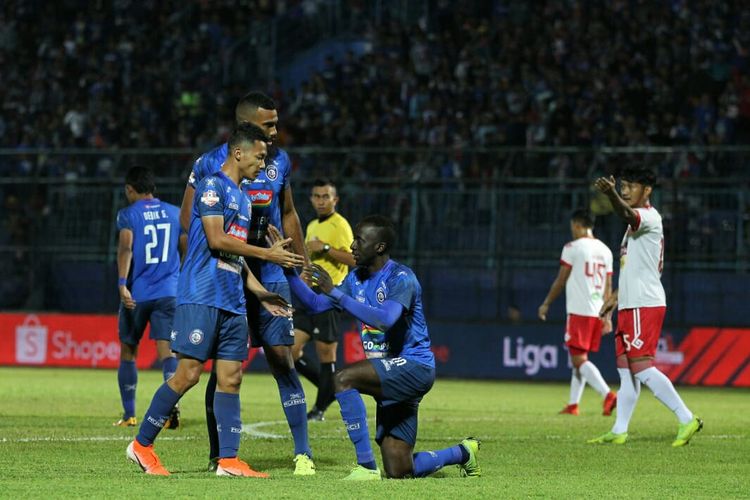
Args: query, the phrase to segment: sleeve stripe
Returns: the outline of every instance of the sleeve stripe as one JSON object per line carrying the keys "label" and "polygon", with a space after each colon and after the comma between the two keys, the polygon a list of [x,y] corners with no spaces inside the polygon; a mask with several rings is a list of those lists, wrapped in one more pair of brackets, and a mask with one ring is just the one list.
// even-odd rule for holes
{"label": "sleeve stripe", "polygon": [[567,267],[571,267],[572,269],[572,264],[569,263],[561,259],[560,260],[560,264]]}

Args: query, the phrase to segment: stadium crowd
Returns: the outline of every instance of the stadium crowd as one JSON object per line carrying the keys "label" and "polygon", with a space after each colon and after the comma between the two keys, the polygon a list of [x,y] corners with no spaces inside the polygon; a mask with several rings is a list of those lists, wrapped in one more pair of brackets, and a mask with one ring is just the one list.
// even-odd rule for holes
{"label": "stadium crowd", "polygon": [[[287,146],[412,146],[468,148],[502,146],[613,146],[746,143],[750,136],[750,75],[747,68],[750,45],[750,12],[731,1],[590,2],[553,0],[542,2],[446,2],[430,2],[429,14],[409,25],[385,9],[380,24],[361,20],[369,14],[359,3],[348,19],[357,18],[358,35],[370,41],[373,49],[359,57],[352,52],[339,61],[331,57],[298,88],[285,89],[277,80],[269,90],[281,105],[282,142]],[[248,28],[273,18],[304,30],[314,26],[322,0],[176,3],[148,1],[87,2],[70,0],[54,3],[10,1],[0,6],[0,102],[0,147],[22,149],[34,147],[194,147],[201,150],[225,137],[234,101],[248,86],[222,82],[220,75],[233,45],[248,35]],[[591,158],[555,154],[529,167],[518,161],[505,162],[505,174],[568,176],[590,173]],[[738,165],[685,154],[661,166],[662,174],[676,177],[730,174]],[[449,156],[406,161],[431,164],[426,176],[451,177],[461,168],[471,178],[472,158]],[[375,166],[368,158],[365,170],[371,174],[392,164],[393,157],[381,157]],[[34,169],[34,163],[21,161],[12,168],[18,175]],[[349,174],[360,175],[357,159],[348,161]],[[56,169],[64,172],[72,166],[61,162]],[[107,173],[107,163],[96,168]]]}

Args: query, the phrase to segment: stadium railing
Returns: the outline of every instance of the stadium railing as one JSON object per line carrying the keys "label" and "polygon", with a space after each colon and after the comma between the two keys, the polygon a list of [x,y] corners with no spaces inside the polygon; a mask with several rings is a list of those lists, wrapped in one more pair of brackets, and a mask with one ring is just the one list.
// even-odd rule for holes
{"label": "stadium railing", "polygon": [[[665,221],[667,281],[677,272],[746,273],[750,268],[748,249],[750,242],[750,173],[750,147],[712,148],[604,148],[600,149],[558,148],[387,149],[365,148],[289,148],[295,167],[293,182],[295,203],[304,224],[314,216],[307,195],[316,176],[335,178],[341,199],[339,209],[352,223],[372,212],[390,215],[398,224],[400,240],[396,257],[420,269],[442,269],[441,279],[458,270],[478,271],[475,286],[482,288],[481,280],[491,276],[495,286],[510,287],[519,269],[548,271],[555,268],[561,247],[569,238],[568,215],[573,208],[584,206],[599,214],[596,233],[616,254],[624,227],[611,213],[608,203],[591,188],[592,178],[617,166],[637,162],[653,166],[662,176],[654,201]],[[57,263],[92,262],[113,266],[116,252],[115,214],[125,203],[122,180],[126,167],[137,163],[152,166],[158,174],[158,196],[179,206],[188,173],[197,151],[182,149],[123,150],[111,151],[74,149],[70,150],[0,150],[0,267],[31,291]],[[714,172],[717,177],[671,177],[679,172]],[[14,293],[6,281],[4,293]]]}

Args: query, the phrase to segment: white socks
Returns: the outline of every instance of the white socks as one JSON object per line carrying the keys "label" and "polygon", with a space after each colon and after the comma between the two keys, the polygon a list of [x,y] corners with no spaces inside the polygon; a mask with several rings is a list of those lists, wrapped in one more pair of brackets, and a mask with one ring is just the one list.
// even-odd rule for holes
{"label": "white socks", "polygon": [[576,374],[576,370],[575,367],[572,371],[572,375],[571,379],[569,404],[579,404],[581,397],[585,387],[585,380],[581,377]]}
{"label": "white socks", "polygon": [[590,361],[585,361],[579,368],[579,372],[584,380],[597,392],[604,398],[610,391],[609,387],[602,377],[600,372],[596,366]]}
{"label": "white socks", "polygon": [[625,368],[617,368],[620,378],[620,387],[617,396],[617,403],[616,420],[612,429],[612,433],[619,434],[628,432],[628,426],[637,402],[640,392],[640,381],[632,376],[630,370]]}
{"label": "white socks", "polygon": [[[654,366],[642,371],[635,375],[637,379],[647,386],[653,393],[655,397],[676,415],[680,423],[684,424],[689,422],[693,419],[693,415],[684,403],[676,391],[672,383],[667,377]],[[618,394],[618,415],[620,410],[620,400]]]}

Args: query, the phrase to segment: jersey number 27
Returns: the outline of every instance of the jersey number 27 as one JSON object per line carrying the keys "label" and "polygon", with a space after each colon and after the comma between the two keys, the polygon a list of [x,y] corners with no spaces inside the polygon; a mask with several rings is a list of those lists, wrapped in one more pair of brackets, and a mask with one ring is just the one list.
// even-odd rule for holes
{"label": "jersey number 27", "polygon": [[[169,256],[169,246],[171,225],[167,223],[162,223],[160,224],[144,226],[144,235],[151,240],[146,243],[145,250],[145,260],[146,264],[156,264],[167,261]],[[152,255],[152,253],[159,245],[159,240],[158,233],[163,232],[161,258],[161,260],[158,255]]]}

